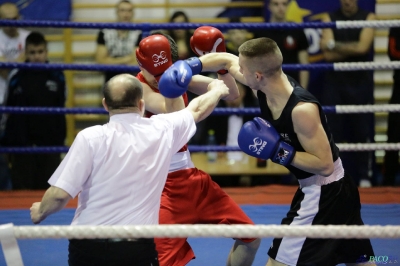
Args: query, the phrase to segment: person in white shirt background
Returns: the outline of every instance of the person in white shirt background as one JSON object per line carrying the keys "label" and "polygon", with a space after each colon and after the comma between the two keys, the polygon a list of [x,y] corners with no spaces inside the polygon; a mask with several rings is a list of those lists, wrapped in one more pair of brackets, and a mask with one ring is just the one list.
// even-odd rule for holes
{"label": "person in white shirt background", "polygon": [[[2,27],[0,30],[0,62],[24,62],[24,56],[25,40],[30,32],[24,29],[13,27]],[[0,190],[8,190],[12,189],[10,172],[5,154],[0,154]],[[13,3],[9,2],[5,2],[0,5],[0,19],[5,20],[18,20],[21,18],[18,7]],[[7,94],[8,76],[11,69],[0,68],[0,106],[5,105]],[[5,118],[3,118],[3,114],[0,114],[0,138],[2,137],[5,125]]]}
{"label": "person in white shirt background", "polygon": [[[24,56],[25,40],[30,32],[24,29],[19,28],[15,27],[3,27],[0,31],[0,62],[21,62],[24,60]],[[0,19],[5,20],[19,20],[20,16],[18,8],[14,3],[7,3],[0,4]],[[3,104],[5,102],[7,83],[7,79],[10,69],[0,69],[0,104]]]}
{"label": "person in white shirt background", "polygon": [[[96,41],[95,59],[98,64],[117,65],[137,65],[135,51],[142,37],[142,32],[139,30],[107,29],[101,29],[98,33]],[[134,4],[127,0],[120,0],[116,5],[116,15],[118,23],[132,23],[135,11]],[[109,71],[105,71],[104,74],[105,81],[107,81],[114,76],[124,72]]]}

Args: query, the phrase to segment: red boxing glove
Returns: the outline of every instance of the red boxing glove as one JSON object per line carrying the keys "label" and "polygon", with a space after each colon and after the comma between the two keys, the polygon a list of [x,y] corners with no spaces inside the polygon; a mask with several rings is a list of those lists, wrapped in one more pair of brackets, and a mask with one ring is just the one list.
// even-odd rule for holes
{"label": "red boxing glove", "polygon": [[136,50],[136,55],[138,64],[156,78],[158,82],[162,74],[172,65],[171,48],[169,42],[167,38],[161,35],[152,35],[145,38],[140,41],[139,46]]}
{"label": "red boxing glove", "polygon": [[[224,37],[221,31],[216,28],[209,26],[201,26],[194,31],[193,35],[190,40],[191,50],[192,48],[193,52],[200,56],[210,53],[219,52],[226,52],[225,42]],[[223,75],[229,72],[223,68],[216,73]]]}

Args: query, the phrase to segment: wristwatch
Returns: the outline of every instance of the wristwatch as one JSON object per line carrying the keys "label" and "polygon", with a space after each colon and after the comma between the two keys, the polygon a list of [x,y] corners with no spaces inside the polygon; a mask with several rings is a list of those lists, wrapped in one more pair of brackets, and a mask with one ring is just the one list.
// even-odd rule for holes
{"label": "wristwatch", "polygon": [[327,42],[327,44],[326,45],[328,49],[329,50],[333,50],[335,47],[335,40],[331,39]]}

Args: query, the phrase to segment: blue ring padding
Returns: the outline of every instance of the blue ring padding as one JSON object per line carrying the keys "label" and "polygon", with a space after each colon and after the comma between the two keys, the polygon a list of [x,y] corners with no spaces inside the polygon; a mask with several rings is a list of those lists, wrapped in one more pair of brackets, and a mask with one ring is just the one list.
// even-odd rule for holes
{"label": "blue ring padding", "polygon": [[203,26],[212,26],[221,30],[234,29],[248,29],[252,30],[259,29],[293,29],[316,28],[337,28],[336,22],[309,22],[297,23],[293,22],[275,23],[199,23],[112,23],[90,22],[80,22],[58,21],[46,21],[12,20],[0,20],[0,26],[15,27],[37,27],[60,28],[69,28],[92,29],[107,29],[140,30],[145,32],[162,29],[194,29]]}
{"label": "blue ring padding", "polygon": [[[140,70],[138,66],[123,66],[113,65],[91,64],[70,64],[50,63],[46,64],[36,63],[27,63],[5,62],[0,62],[0,68],[15,69],[24,69],[33,70],[31,69],[40,70],[69,70],[92,71],[110,71],[132,73],[139,72]],[[334,71],[334,63],[316,63],[314,64],[284,64],[282,67],[284,71],[293,70],[325,70]]]}

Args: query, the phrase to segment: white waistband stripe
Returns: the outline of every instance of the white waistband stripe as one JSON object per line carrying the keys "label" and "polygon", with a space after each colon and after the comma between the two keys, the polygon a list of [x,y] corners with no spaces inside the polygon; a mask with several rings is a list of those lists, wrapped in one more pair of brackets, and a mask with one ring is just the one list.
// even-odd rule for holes
{"label": "white waistband stripe", "polygon": [[344,177],[344,169],[342,165],[342,161],[339,157],[334,163],[334,170],[332,174],[330,176],[326,177],[318,175],[314,175],[308,178],[304,179],[299,179],[298,181],[300,185],[300,189],[301,188],[313,185],[317,185],[319,186],[326,185],[339,180]]}

